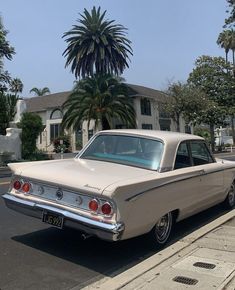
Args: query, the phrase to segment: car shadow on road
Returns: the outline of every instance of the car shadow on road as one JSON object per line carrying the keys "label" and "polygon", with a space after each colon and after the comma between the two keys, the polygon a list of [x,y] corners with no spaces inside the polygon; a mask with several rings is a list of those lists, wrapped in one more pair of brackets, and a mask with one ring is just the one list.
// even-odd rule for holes
{"label": "car shadow on road", "polygon": [[[87,268],[105,276],[112,277],[135,265],[157,252],[149,247],[145,236],[143,236],[120,242],[106,242],[94,237],[84,240],[81,237],[81,233],[73,229],[60,230],[52,228],[45,229],[22,235],[12,237],[13,240],[20,243],[59,258]],[[172,237],[168,245],[169,246],[199,228],[226,213],[226,211],[220,205],[212,208],[176,224]]]}

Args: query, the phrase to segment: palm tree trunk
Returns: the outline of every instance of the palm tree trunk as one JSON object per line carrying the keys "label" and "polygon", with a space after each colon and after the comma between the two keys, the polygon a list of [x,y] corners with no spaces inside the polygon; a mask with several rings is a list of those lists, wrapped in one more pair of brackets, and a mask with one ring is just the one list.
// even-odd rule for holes
{"label": "palm tree trunk", "polygon": [[106,117],[102,117],[102,130],[109,130],[110,128],[109,122],[108,121]]}
{"label": "palm tree trunk", "polygon": [[233,75],[235,78],[235,51],[233,48],[232,52],[233,62]]}
{"label": "palm tree trunk", "polygon": [[212,152],[215,152],[215,139],[214,128],[214,124],[211,123],[210,125],[210,129],[211,141],[211,148]]}

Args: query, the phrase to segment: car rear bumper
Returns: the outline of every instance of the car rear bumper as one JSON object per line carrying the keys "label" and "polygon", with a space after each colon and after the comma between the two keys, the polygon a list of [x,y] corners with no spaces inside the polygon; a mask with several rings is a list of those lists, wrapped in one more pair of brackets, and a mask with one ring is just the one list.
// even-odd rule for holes
{"label": "car rear bumper", "polygon": [[42,204],[35,201],[29,201],[15,196],[7,193],[2,196],[4,200],[7,207],[23,214],[37,218],[42,220],[43,212],[48,212],[62,216],[64,219],[64,226],[73,228],[81,231],[90,235],[93,235],[105,240],[112,241],[116,241],[121,239],[122,234],[124,230],[124,224],[120,222],[112,224],[102,222],[91,219],[69,211],[65,209],[58,208],[49,204],[44,203]]}

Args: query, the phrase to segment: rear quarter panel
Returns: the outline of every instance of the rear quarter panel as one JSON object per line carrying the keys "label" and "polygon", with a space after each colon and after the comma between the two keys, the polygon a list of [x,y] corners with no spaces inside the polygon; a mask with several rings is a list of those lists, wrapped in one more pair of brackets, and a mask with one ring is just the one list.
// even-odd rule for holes
{"label": "rear quarter panel", "polygon": [[180,211],[181,215],[188,215],[195,210],[194,204],[197,202],[197,197],[193,191],[192,193],[192,188],[197,188],[198,176],[198,172],[194,170],[186,173],[181,170],[181,172],[174,171],[163,173],[155,173],[155,179],[153,175],[152,178],[144,181],[136,181],[135,183],[124,185],[119,184],[114,191],[112,198],[117,205],[118,213],[118,220],[125,222],[125,231],[122,239],[124,239],[140,235],[149,232],[153,227],[161,216],[171,211],[178,210]]}

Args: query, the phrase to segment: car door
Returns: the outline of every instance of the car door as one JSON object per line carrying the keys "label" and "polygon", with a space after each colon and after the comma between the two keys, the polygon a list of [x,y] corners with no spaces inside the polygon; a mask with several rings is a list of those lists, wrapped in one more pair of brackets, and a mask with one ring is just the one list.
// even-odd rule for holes
{"label": "car door", "polygon": [[202,208],[206,208],[215,204],[221,201],[221,197],[224,190],[224,176],[223,165],[215,161],[210,152],[205,142],[198,140],[190,141],[190,148],[191,156],[194,168],[198,170],[199,169],[201,173],[200,178],[200,191],[198,194],[200,198],[198,206]]}
{"label": "car door", "polygon": [[203,203],[204,198],[205,200],[205,186],[204,173],[205,175],[204,167],[194,166],[190,143],[187,141],[179,144],[175,159],[174,170],[180,177],[181,182],[177,183],[177,190],[181,191],[181,195],[177,194],[177,199],[180,200],[181,208],[181,217],[183,218],[191,215],[201,210]]}

